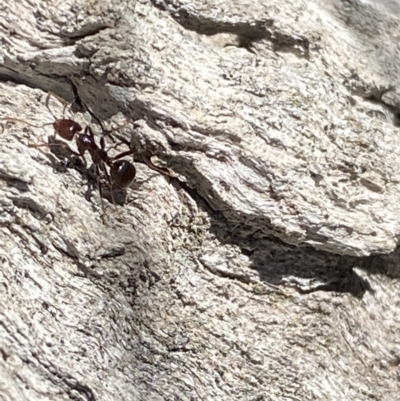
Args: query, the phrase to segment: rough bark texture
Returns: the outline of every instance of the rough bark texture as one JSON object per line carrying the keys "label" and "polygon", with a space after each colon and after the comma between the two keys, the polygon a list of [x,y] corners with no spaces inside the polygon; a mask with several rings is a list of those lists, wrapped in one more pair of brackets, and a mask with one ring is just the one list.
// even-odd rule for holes
{"label": "rough bark texture", "polygon": [[[400,28],[396,1],[383,5],[361,1],[202,0],[80,1],[0,0],[0,118],[11,117],[31,122],[35,127],[19,122],[1,121],[0,151],[0,400],[65,400],[400,400],[400,278],[398,240],[400,233],[400,137],[396,119],[400,112],[399,44]],[[116,192],[117,208],[105,199],[108,225],[102,223],[101,202],[93,170],[67,152],[27,146],[53,139],[52,122],[63,115],[64,105],[52,96],[46,104],[48,90],[74,104],[64,114],[84,125],[91,123],[99,139],[102,130],[84,109],[88,107],[109,128],[119,127],[138,152],[152,153],[177,176],[169,180],[137,161],[137,180],[129,190]]]}

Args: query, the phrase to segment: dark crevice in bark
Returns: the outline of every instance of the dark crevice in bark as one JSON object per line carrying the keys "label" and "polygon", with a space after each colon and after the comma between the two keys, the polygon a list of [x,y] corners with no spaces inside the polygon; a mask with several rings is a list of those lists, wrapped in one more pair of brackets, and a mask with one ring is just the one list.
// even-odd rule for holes
{"label": "dark crevice in bark", "polygon": [[73,101],[73,91],[70,82],[67,78],[54,75],[44,75],[36,73],[31,69],[32,74],[29,75],[21,71],[16,70],[9,67],[1,66],[0,69],[0,82],[12,82],[18,85],[25,85],[34,89],[40,89],[46,92],[50,91],[59,94],[60,96],[68,101]]}
{"label": "dark crevice in bark", "polygon": [[92,24],[88,24],[82,28],[74,32],[70,33],[64,32],[60,32],[59,35],[62,38],[64,38],[66,46],[70,46],[83,39],[95,36],[101,32],[108,29],[113,28],[113,26],[108,24],[100,23],[94,23]]}
{"label": "dark crevice in bark", "polygon": [[199,34],[210,36],[222,33],[230,33],[238,36],[237,46],[246,49],[252,53],[256,53],[252,46],[259,41],[266,40],[272,43],[273,50],[279,52],[288,52],[296,54],[299,57],[309,57],[310,43],[308,39],[299,35],[289,35],[273,29],[273,19],[268,19],[233,23],[228,21],[216,20],[200,14],[191,12],[183,7],[179,8],[175,7],[167,1],[162,1],[152,0],[153,5],[163,11],[167,11],[173,19],[186,29],[196,32]]}
{"label": "dark crevice in bark", "polygon": [[[197,204],[200,210],[205,210],[211,217],[211,232],[224,244],[230,244],[238,246],[244,255],[248,256],[252,262],[251,267],[258,272],[262,281],[267,285],[282,286],[287,282],[286,277],[294,277],[309,280],[310,285],[301,285],[295,282],[292,286],[300,292],[305,294],[317,291],[322,291],[342,293],[348,293],[358,298],[362,298],[366,291],[374,292],[369,283],[354,271],[354,267],[359,267],[377,274],[384,274],[385,268],[381,261],[381,268],[375,262],[376,256],[361,258],[338,255],[316,250],[310,247],[298,247],[286,244],[277,238],[265,236],[259,237],[259,232],[254,230],[251,226],[246,226],[242,223],[229,222],[221,212],[214,210],[207,200],[198,193],[196,189],[183,183],[178,184]],[[210,269],[202,262],[204,266],[214,274],[230,279],[239,281],[245,284],[249,284],[251,280],[246,276],[232,272],[221,270]],[[196,256],[201,260],[201,255]]]}

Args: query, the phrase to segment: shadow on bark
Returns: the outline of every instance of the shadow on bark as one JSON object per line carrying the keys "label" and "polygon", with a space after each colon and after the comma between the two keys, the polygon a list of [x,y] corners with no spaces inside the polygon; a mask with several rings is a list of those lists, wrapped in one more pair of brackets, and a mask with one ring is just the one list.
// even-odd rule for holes
{"label": "shadow on bark", "polygon": [[228,222],[220,212],[213,211],[205,201],[193,189],[185,188],[197,203],[199,208],[206,210],[211,217],[211,232],[224,244],[231,244],[240,247],[242,253],[250,258],[252,262],[251,267],[258,271],[261,281],[278,286],[283,285],[289,285],[295,287],[300,293],[309,293],[317,291],[325,291],[343,293],[348,293],[358,298],[362,298],[366,291],[374,292],[366,278],[360,276],[354,268],[358,268],[372,274],[381,274],[391,277],[400,277],[399,259],[400,255],[400,247],[389,255],[374,255],[367,257],[358,257],[343,255],[339,255],[317,250],[309,246],[299,247],[289,245],[274,237],[266,238],[267,237],[257,238],[257,232],[253,232],[252,227]]}

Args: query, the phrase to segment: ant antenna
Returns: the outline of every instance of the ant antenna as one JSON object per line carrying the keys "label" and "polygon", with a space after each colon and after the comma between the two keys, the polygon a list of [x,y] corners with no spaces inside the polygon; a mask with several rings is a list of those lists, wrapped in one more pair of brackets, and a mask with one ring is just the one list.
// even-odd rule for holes
{"label": "ant antenna", "polygon": [[106,132],[108,135],[108,133],[105,129],[105,128],[102,122],[93,112],[85,103],[83,106],[84,108],[91,116],[100,126],[102,130],[103,134],[104,137]]}
{"label": "ant antenna", "polygon": [[[54,119],[55,121],[59,120],[53,113],[51,109],[50,110],[49,101],[50,97],[54,97],[56,99],[61,103],[64,105],[63,112],[63,116],[64,118],[66,108],[68,107],[69,103],[65,100],[54,93],[50,91],[47,94],[45,103],[47,108]],[[25,120],[20,119],[11,117],[3,117],[5,118],[0,118],[0,121],[15,122],[20,122],[35,128],[40,128],[51,125],[55,125],[54,124],[53,122],[49,123],[45,123],[41,125],[37,125],[33,124],[32,123]],[[71,110],[72,105],[76,102],[77,98],[76,96],[72,104],[71,102],[69,109],[70,108]]]}
{"label": "ant antenna", "polygon": [[45,104],[51,115],[53,116],[54,120],[58,120],[59,119],[55,116],[50,108],[49,101],[50,98],[53,97],[58,100],[58,101],[64,105],[63,109],[63,113],[62,115],[64,119],[65,111],[69,105],[69,109],[71,109],[73,105],[74,105],[78,98],[78,96],[75,96],[73,102],[71,103],[62,98],[51,91],[50,90],[47,94]]}

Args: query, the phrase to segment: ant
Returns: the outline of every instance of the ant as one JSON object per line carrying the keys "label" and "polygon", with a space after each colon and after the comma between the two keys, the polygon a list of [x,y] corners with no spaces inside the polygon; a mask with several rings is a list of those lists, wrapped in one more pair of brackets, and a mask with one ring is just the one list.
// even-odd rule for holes
{"label": "ant", "polygon": [[[124,157],[133,154],[134,150],[128,150],[110,158],[105,148],[104,133],[100,140],[100,147],[96,142],[93,132],[89,124],[82,133],[81,125],[70,119],[59,119],[54,122],[53,126],[56,132],[62,139],[70,141],[75,137],[78,152],[69,149],[73,154],[82,158],[86,163],[85,154],[87,151],[90,155],[93,163],[96,167],[97,174],[100,175],[100,168],[104,171],[107,181],[111,183],[110,177],[115,185],[123,190],[132,184],[136,174],[136,170],[132,163],[125,159],[119,160]],[[34,144],[29,147],[37,147],[42,146],[42,144]],[[110,175],[104,167],[106,165],[110,168]]]}
{"label": "ant", "polygon": [[[85,154],[88,152],[96,169],[96,175],[103,212],[105,216],[105,210],[100,181],[101,172],[103,172],[109,186],[113,204],[115,205],[113,193],[113,183],[117,188],[125,189],[129,187],[134,180],[136,173],[134,165],[122,157],[133,155],[134,151],[127,140],[119,138],[122,142],[129,146],[129,150],[118,154],[111,158],[105,148],[105,137],[108,133],[111,137],[111,132],[107,132],[99,119],[87,108],[86,108],[94,119],[95,118],[102,128],[103,134],[100,139],[100,146],[97,144],[91,126],[87,125],[84,130],[80,124],[73,120],[64,118],[60,119],[55,119],[54,123],[45,124],[41,126],[34,125],[26,121],[15,118],[1,118],[0,120],[5,120],[11,122],[22,122],[34,127],[40,128],[46,125],[52,125],[55,131],[63,140],[70,141],[75,140],[78,152],[74,151],[65,143],[61,144],[67,147],[71,153],[83,159],[86,167]],[[143,157],[143,159],[149,167],[165,175],[171,176],[169,171],[156,166],[151,162],[150,157]],[[45,146],[49,147],[54,146],[61,146],[56,143],[40,143],[27,145],[35,148]],[[46,101],[46,105],[50,96],[53,96],[66,105],[67,103],[51,92],[49,92]],[[108,173],[106,166],[110,169]]]}
{"label": "ant", "polygon": [[[129,161],[121,158],[134,154],[134,150],[130,150],[120,153],[111,158],[105,148],[104,132],[100,140],[100,147],[96,142],[91,126],[87,125],[82,134],[82,126],[74,120],[68,119],[58,119],[52,124],[56,133],[64,140],[71,141],[75,138],[78,153],[69,148],[72,154],[81,157],[84,161],[85,166],[87,165],[85,157],[86,152],[89,154],[96,169],[96,177],[102,205],[103,212],[105,215],[105,210],[102,191],[100,182],[101,170],[104,174],[109,186],[113,203],[115,206],[115,201],[113,193],[113,185],[121,189],[126,189],[132,184],[136,175],[136,170],[133,164]],[[38,147],[50,144],[34,144],[29,147]],[[108,172],[105,166],[110,167]]]}

